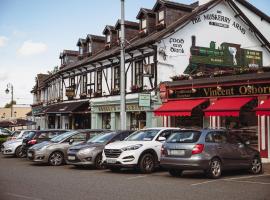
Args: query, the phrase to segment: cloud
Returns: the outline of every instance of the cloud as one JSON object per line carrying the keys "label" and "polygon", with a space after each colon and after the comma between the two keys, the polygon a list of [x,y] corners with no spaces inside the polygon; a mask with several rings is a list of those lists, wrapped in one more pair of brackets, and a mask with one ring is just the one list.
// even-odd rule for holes
{"label": "cloud", "polygon": [[28,56],[44,53],[47,49],[47,45],[45,43],[39,42],[34,42],[30,40],[27,41],[26,40],[18,50],[18,52],[19,54],[24,56]]}
{"label": "cloud", "polygon": [[7,73],[3,72],[5,73],[0,73],[0,83],[2,81],[6,81],[9,77]]}
{"label": "cloud", "polygon": [[8,40],[8,38],[4,36],[0,36],[0,47],[1,47],[5,46]]}

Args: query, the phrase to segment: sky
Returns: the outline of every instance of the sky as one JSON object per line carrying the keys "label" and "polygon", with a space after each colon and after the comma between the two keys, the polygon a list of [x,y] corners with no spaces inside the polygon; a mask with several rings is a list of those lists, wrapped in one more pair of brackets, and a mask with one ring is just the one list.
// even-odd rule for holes
{"label": "sky", "polygon": [[[38,73],[45,73],[60,64],[59,53],[65,49],[78,50],[76,44],[79,38],[85,38],[87,34],[92,34],[101,35],[105,25],[115,25],[116,21],[120,18],[120,0],[0,0],[0,107],[11,101],[11,95],[5,93],[8,83],[12,83],[14,90],[14,98],[18,104],[31,104],[33,98],[30,92],[35,83],[35,78]],[[136,16],[141,7],[152,8],[157,0],[125,0],[126,20],[136,21]],[[251,3],[270,16],[270,8],[268,5],[269,0],[250,0]],[[173,0],[177,2],[189,4],[195,2],[195,0]]]}

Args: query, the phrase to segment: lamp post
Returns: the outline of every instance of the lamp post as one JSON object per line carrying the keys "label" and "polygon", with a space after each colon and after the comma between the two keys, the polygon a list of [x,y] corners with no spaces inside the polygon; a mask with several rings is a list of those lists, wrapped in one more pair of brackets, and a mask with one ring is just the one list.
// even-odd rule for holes
{"label": "lamp post", "polygon": [[13,85],[10,83],[8,84],[7,85],[6,91],[5,89],[6,94],[9,94],[10,91],[11,95],[11,119],[13,116]]}

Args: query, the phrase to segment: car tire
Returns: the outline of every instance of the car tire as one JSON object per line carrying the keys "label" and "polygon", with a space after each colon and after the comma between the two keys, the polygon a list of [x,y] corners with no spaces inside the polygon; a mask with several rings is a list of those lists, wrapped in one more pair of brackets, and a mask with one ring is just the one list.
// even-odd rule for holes
{"label": "car tire", "polygon": [[121,169],[122,168],[116,167],[109,167],[109,169],[113,172],[119,172]]}
{"label": "car tire", "polygon": [[48,161],[51,166],[58,166],[62,165],[64,161],[64,157],[62,153],[58,151],[51,153],[51,155],[49,157]]}
{"label": "car tire", "polygon": [[27,157],[26,156],[26,155],[23,150],[22,146],[20,146],[16,148],[15,153],[16,157],[21,158]]}
{"label": "car tire", "polygon": [[146,153],[142,155],[139,161],[139,169],[142,173],[146,174],[151,173],[154,171],[155,167],[155,160],[154,156],[150,153]]}
{"label": "car tire", "polygon": [[104,169],[105,168],[103,164],[102,163],[102,154],[98,154],[95,159],[95,168],[98,169]]}
{"label": "car tire", "polygon": [[254,157],[252,160],[250,170],[249,168],[250,173],[255,174],[253,175],[260,174],[262,173],[262,163],[260,158],[258,157]]}
{"label": "car tire", "polygon": [[169,174],[174,177],[180,177],[182,174],[183,170],[175,169],[169,169]]}
{"label": "car tire", "polygon": [[222,173],[222,164],[220,160],[220,159],[217,158],[213,158],[210,163],[209,168],[207,171],[207,174],[209,178],[216,179],[220,178],[220,177]]}

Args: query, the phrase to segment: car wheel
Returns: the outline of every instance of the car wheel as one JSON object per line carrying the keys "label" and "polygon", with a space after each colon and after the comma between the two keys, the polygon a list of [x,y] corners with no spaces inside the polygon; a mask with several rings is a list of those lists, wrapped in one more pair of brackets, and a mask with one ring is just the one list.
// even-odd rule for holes
{"label": "car wheel", "polygon": [[149,153],[145,153],[147,154],[144,154],[141,158],[139,162],[139,168],[142,173],[152,173],[154,171],[155,165],[155,159],[153,155]]}
{"label": "car wheel", "polygon": [[102,162],[102,154],[98,154],[95,159],[95,168],[98,169],[104,169],[105,168]]}
{"label": "car wheel", "polygon": [[170,175],[174,177],[180,177],[182,175],[182,171],[184,170],[174,169],[170,169],[169,172]]}
{"label": "car wheel", "polygon": [[211,178],[216,179],[220,177],[222,172],[222,165],[220,160],[216,158],[215,158],[211,160],[209,168],[207,172],[207,175]]}
{"label": "car wheel", "polygon": [[22,158],[26,157],[26,153],[24,151],[22,146],[18,146],[20,147],[17,147],[16,152],[15,150],[16,157],[21,158]]}
{"label": "car wheel", "polygon": [[53,166],[58,166],[62,165],[64,160],[63,155],[61,152],[53,152],[49,157],[49,164]]}
{"label": "car wheel", "polygon": [[109,169],[113,172],[119,172],[121,169],[122,168],[116,167],[109,167]]}
{"label": "car wheel", "polygon": [[258,174],[262,173],[262,164],[260,158],[256,157],[252,159],[252,161],[250,171],[252,174]]}

